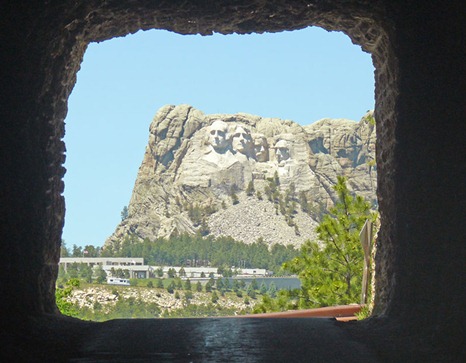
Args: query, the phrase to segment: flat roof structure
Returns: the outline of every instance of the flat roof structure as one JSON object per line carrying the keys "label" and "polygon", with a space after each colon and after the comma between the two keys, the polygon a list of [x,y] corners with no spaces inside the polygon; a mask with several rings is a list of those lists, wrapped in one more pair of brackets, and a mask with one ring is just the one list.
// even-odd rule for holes
{"label": "flat roof structure", "polygon": [[59,263],[59,264],[82,263],[87,264],[116,265],[114,266],[125,265],[144,265],[144,258],[140,257],[129,257],[131,258],[125,257],[61,257]]}

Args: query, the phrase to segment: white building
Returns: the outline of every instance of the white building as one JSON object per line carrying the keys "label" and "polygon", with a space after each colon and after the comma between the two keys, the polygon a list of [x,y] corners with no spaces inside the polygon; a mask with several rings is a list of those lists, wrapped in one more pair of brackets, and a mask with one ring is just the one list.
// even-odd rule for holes
{"label": "white building", "polygon": [[252,269],[241,268],[243,269],[239,269],[239,274],[236,276],[243,277],[265,277],[270,275],[269,271],[265,270],[267,269],[250,268]]}
{"label": "white building", "polygon": [[99,265],[103,267],[106,266],[119,266],[121,269],[121,266],[132,266],[139,265],[139,266],[144,264],[144,259],[131,257],[132,258],[98,257],[61,257],[59,263],[59,265],[64,267],[64,270],[67,271],[68,266],[75,263],[78,264],[85,264],[92,267]]}
{"label": "white building", "polygon": [[123,270],[127,270],[129,273],[129,278],[141,279],[145,279],[150,277],[151,273],[154,271],[154,267],[147,265],[120,265],[116,266],[110,265],[101,266],[108,276],[115,277],[117,276],[113,276],[112,272],[119,269]]}
{"label": "white building", "polygon": [[[157,274],[155,270],[162,269],[163,273],[163,277],[168,277],[168,271],[173,268],[176,272],[178,277],[181,269],[184,269],[186,278],[197,278],[213,276],[215,278],[222,277],[217,272],[219,268],[209,267],[191,267],[169,266],[154,266],[144,265],[144,258],[140,257],[132,257],[128,258],[124,257],[119,258],[111,257],[61,257],[59,264],[64,267],[65,273],[71,264],[85,264],[93,268],[101,266],[108,276],[112,276],[112,269],[115,270],[119,269],[124,270],[128,270],[130,278],[145,279]],[[239,272],[238,277],[264,277],[269,275],[267,269],[243,269],[236,270]]]}

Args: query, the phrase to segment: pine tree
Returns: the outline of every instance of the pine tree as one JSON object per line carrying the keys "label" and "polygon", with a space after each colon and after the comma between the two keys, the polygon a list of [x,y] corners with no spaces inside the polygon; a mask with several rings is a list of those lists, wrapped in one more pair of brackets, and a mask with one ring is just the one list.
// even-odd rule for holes
{"label": "pine tree", "polygon": [[254,288],[252,287],[252,283],[248,285],[247,291],[246,291],[248,296],[253,299],[256,299],[256,292]]}
{"label": "pine tree", "polygon": [[234,193],[230,195],[232,202],[233,205],[235,205],[239,203],[239,200],[237,195],[235,194],[237,193]]}
{"label": "pine tree", "polygon": [[264,189],[264,193],[266,194],[268,200],[271,202],[273,201],[272,196],[272,190],[270,186],[271,185],[266,185]]}
{"label": "pine tree", "polygon": [[208,281],[205,286],[205,292],[211,292],[212,290],[213,283],[212,285],[211,281]]}
{"label": "pine tree", "polygon": [[230,197],[232,201],[232,204],[235,205],[239,203],[239,201],[238,197],[236,193],[236,189],[237,189],[236,185],[232,185],[230,189]]}
{"label": "pine tree", "polygon": [[269,286],[268,291],[269,296],[273,298],[275,298],[277,293],[277,289],[275,283],[272,281]]}
{"label": "pine tree", "polygon": [[255,191],[254,186],[254,184],[252,180],[248,183],[246,190],[247,197],[248,196],[253,196]]}
{"label": "pine tree", "polygon": [[176,275],[176,270],[173,268],[169,268],[169,270],[167,272],[168,277],[170,278],[174,278]]}
{"label": "pine tree", "polygon": [[222,278],[218,278],[216,281],[216,284],[217,290],[222,291],[224,288],[224,283]]}
{"label": "pine tree", "polygon": [[171,294],[173,294],[176,287],[174,281],[171,281],[167,288],[167,292]]}
{"label": "pine tree", "polygon": [[275,186],[277,186],[277,188],[280,184],[279,176],[278,175],[278,171],[275,171],[273,179]]}
{"label": "pine tree", "polygon": [[309,213],[309,203],[305,192],[303,191],[301,191],[299,195],[299,201],[301,208],[301,210],[305,213]]}
{"label": "pine tree", "polygon": [[190,300],[193,298],[193,294],[191,290],[187,290],[189,291],[186,291],[184,295],[186,303],[189,304]]}
{"label": "pine tree", "polygon": [[66,245],[65,240],[62,239],[61,242],[60,257],[68,257],[70,256],[70,252]]}
{"label": "pine tree", "polygon": [[215,291],[213,291],[211,298],[212,303],[214,303],[214,304],[218,302],[219,298],[217,292]]}
{"label": "pine tree", "polygon": [[261,295],[263,295],[267,293],[267,288],[264,282],[262,282],[259,288],[259,291]]}
{"label": "pine tree", "polygon": [[129,216],[129,211],[127,206],[124,206],[121,212],[121,219],[122,221],[126,220]]}
{"label": "pine tree", "polygon": [[156,269],[155,272],[156,276],[161,277],[163,277],[163,269],[160,267]]}
{"label": "pine tree", "polygon": [[338,196],[338,200],[334,207],[330,209],[330,214],[325,215],[316,230],[319,241],[306,241],[302,247],[300,255],[292,260],[284,263],[283,267],[290,272],[298,274],[302,285],[300,301],[300,306],[304,307],[325,306],[358,302],[361,292],[363,261],[363,253],[359,238],[359,232],[367,219],[374,221],[377,213],[372,212],[369,203],[359,196],[352,196],[346,185],[346,179],[338,176],[338,181],[334,188]]}
{"label": "pine tree", "polygon": [[201,224],[203,217],[202,213],[202,209],[196,204],[197,205],[190,205],[188,208],[188,215],[192,222],[195,227],[199,226]]}
{"label": "pine tree", "polygon": [[210,229],[207,222],[205,218],[202,218],[202,220],[199,227],[198,231],[197,231],[200,236],[203,237],[207,236],[210,232]]}
{"label": "pine tree", "polygon": [[96,272],[96,277],[97,275],[96,281],[98,284],[102,284],[106,280],[107,276],[106,272],[103,269],[101,265],[99,265]]}

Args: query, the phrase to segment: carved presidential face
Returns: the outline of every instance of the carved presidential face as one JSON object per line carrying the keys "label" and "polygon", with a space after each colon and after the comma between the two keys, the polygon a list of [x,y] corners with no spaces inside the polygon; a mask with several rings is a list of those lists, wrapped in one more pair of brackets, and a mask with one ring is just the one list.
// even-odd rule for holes
{"label": "carved presidential face", "polygon": [[269,158],[268,145],[266,137],[262,135],[256,135],[254,138],[254,150],[255,156],[257,161],[262,162],[267,162]]}
{"label": "carved presidential face", "polygon": [[241,126],[237,126],[237,127],[234,132],[232,138],[232,145],[233,149],[240,153],[245,154],[249,154],[252,149],[252,138],[250,132],[246,129]]}
{"label": "carved presidential face", "polygon": [[228,125],[224,122],[220,120],[217,120],[209,127],[208,132],[208,139],[211,146],[218,152],[225,150],[228,146]]}
{"label": "carved presidential face", "polygon": [[275,145],[275,151],[278,163],[290,159],[290,154],[288,145],[286,141],[284,140],[279,140]]}

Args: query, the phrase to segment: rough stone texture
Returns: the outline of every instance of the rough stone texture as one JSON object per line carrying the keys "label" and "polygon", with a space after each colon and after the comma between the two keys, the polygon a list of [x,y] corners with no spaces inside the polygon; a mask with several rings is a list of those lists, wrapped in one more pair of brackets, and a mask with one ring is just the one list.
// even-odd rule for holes
{"label": "rough stone texture", "polygon": [[[100,286],[74,289],[72,293],[66,300],[82,308],[86,308],[93,311],[97,302],[102,313],[107,314],[116,305],[119,300],[135,299],[136,303],[140,301],[147,304],[155,304],[160,310],[160,316],[165,311],[170,313],[176,310],[180,310],[186,308],[185,294],[184,290],[179,292],[181,298],[176,298],[174,293],[169,293],[166,289],[133,287],[117,288],[110,286]],[[248,309],[253,308],[260,301],[257,299],[250,299],[246,305],[243,297],[231,296],[225,297],[220,295],[216,305],[222,308],[231,309],[235,312],[230,315],[236,315]],[[208,305],[212,303],[212,297],[210,293],[193,291],[189,303],[192,305]]]}
{"label": "rough stone texture", "polygon": [[[358,123],[348,120],[322,120],[310,126],[302,127],[291,121],[243,114],[229,115],[222,114],[206,115],[188,105],[173,106],[169,104],[158,111],[149,127],[150,135],[145,154],[138,173],[129,206],[129,217],[120,223],[115,232],[106,242],[107,247],[131,234],[143,239],[165,238],[175,233],[196,233],[199,222],[190,218],[188,211],[192,207],[212,208],[216,213],[204,213],[204,217],[213,236],[229,236],[247,243],[252,243],[261,237],[269,244],[291,244],[298,247],[308,239],[315,239],[316,219],[336,201],[337,197],[333,189],[339,175],[347,176],[350,189],[374,203],[376,181],[375,164],[375,126],[372,113],[368,113]],[[283,213],[276,213],[277,204],[269,201],[266,195],[267,179],[273,179],[276,172],[280,182],[279,190],[283,198],[293,185],[295,190],[293,197],[296,205],[292,223],[288,224]],[[303,192],[313,211],[310,216],[302,212],[299,199]],[[221,138],[222,145],[214,147],[216,132],[226,132]],[[247,197],[246,190],[252,181],[255,191],[252,196]],[[233,206],[231,198],[232,189],[241,202]],[[256,192],[262,193],[262,200],[258,199]]]}
{"label": "rough stone texture", "polygon": [[[465,194],[466,156],[464,152],[465,56],[465,5],[463,0],[444,2],[388,0],[269,0],[183,1],[157,2],[145,0],[71,1],[52,0],[30,3],[1,2],[0,66],[0,160],[2,167],[0,182],[0,252],[2,257],[0,290],[4,332],[10,332],[2,354],[17,360],[50,360],[51,354],[63,358],[82,350],[91,324],[71,322],[65,325],[60,318],[48,319],[42,314],[57,313],[54,301],[54,286],[64,214],[63,181],[64,168],[63,121],[66,114],[66,104],[87,44],[134,32],[140,29],[161,28],[183,33],[239,33],[290,30],[315,25],[326,29],[343,31],[372,55],[375,68],[375,85],[377,132],[377,191],[381,221],[376,260],[376,312],[380,316],[352,326],[360,328],[359,337],[386,361],[464,361],[464,318],[459,312],[464,308],[465,214]],[[231,355],[239,350],[259,352],[260,358],[276,349],[270,342],[283,341],[292,344],[297,322],[284,326],[265,322],[241,325],[242,332],[254,342],[246,349],[237,339],[214,348]],[[322,340],[325,333],[308,335],[306,329],[298,346],[308,346],[307,339],[313,339],[334,350],[334,339]],[[216,322],[203,321],[205,336],[214,337]],[[100,344],[101,351],[117,350],[111,343],[122,340],[108,334],[110,345]],[[222,327],[230,332],[239,332],[240,323],[225,322]],[[293,356],[296,361],[312,352],[298,349]],[[175,331],[188,322],[163,325]],[[145,330],[139,321],[124,328]],[[273,339],[267,330],[280,332],[280,339]],[[94,341],[108,330],[95,331]],[[121,326],[109,324],[107,329],[117,331]],[[301,326],[317,326],[310,322],[301,322]],[[261,339],[252,331],[265,332]],[[186,340],[185,351],[192,347]],[[164,334],[161,340],[171,344]]]}

